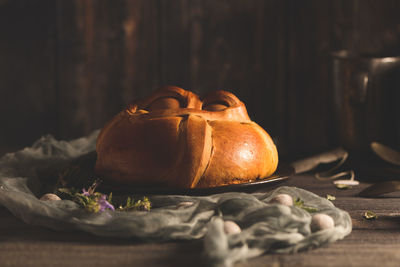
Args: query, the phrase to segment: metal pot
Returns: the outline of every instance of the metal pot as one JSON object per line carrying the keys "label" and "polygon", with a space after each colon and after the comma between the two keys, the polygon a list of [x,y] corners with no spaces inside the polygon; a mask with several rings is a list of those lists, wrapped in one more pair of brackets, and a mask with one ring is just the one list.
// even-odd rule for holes
{"label": "metal pot", "polygon": [[336,123],[340,143],[349,151],[362,153],[368,149],[371,143],[375,141],[380,142],[395,148],[399,148],[400,142],[400,57],[376,57],[355,55],[343,50],[333,53],[333,77],[334,103]]}

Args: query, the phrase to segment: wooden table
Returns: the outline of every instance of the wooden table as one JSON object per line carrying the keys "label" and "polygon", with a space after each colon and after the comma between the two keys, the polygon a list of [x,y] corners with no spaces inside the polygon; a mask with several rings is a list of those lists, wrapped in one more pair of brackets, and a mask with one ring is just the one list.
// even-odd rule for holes
{"label": "wooden table", "polygon": [[[6,208],[0,207],[0,266],[127,266],[205,266],[201,253],[202,249],[202,241],[184,242],[154,243],[141,243],[129,240],[102,238],[78,231],[68,232],[59,232],[37,226],[28,225],[16,218]],[[345,239],[324,247],[309,251],[290,255],[266,255],[236,264],[235,266],[383,266],[400,266],[400,193],[393,193],[384,197],[375,199],[361,198],[356,196],[359,191],[368,185],[364,183],[352,189],[344,190],[336,189],[331,182],[325,182],[317,180],[311,175],[294,176],[284,184],[304,188],[324,197],[328,194],[336,196],[335,205],[349,212],[353,222],[353,231]],[[362,215],[367,210],[374,211],[379,216],[377,220],[370,221],[363,219]]]}

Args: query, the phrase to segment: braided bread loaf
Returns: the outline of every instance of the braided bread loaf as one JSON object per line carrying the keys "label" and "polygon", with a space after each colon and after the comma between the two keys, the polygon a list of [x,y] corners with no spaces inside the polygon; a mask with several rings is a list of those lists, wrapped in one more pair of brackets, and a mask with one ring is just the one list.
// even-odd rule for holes
{"label": "braided bread loaf", "polygon": [[244,104],[234,95],[225,91],[216,91],[208,95],[202,100],[195,94],[181,88],[169,86],[161,89],[145,100],[136,103],[121,112],[105,125],[100,134],[97,141],[96,150],[98,155],[95,167],[95,173],[104,179],[123,185],[158,186],[185,188],[206,188],[253,181],[258,178],[265,178],[274,173],[278,164],[278,154],[275,146],[269,135],[258,125],[249,118]]}

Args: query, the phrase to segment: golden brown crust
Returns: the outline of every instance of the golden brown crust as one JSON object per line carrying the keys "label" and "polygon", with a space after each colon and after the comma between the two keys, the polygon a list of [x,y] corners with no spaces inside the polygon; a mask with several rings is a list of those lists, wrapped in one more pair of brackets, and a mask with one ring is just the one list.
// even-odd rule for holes
{"label": "golden brown crust", "polygon": [[254,123],[239,123],[228,121],[214,121],[210,123],[212,129],[213,150],[209,165],[203,177],[197,186],[203,188],[246,182],[260,178],[268,177],[273,174],[277,167],[277,151],[271,139],[265,131],[260,133],[258,128],[263,129]]}
{"label": "golden brown crust", "polygon": [[94,171],[103,178],[120,184],[131,185],[145,185],[190,188],[200,187],[204,188],[244,182],[269,176],[276,170],[278,162],[278,156],[276,148],[270,136],[259,126],[250,120],[244,104],[232,94],[224,91],[216,91],[202,100],[197,95],[177,87],[165,87],[143,101],[135,103],[112,119],[103,129],[98,137],[96,149],[98,157]]}

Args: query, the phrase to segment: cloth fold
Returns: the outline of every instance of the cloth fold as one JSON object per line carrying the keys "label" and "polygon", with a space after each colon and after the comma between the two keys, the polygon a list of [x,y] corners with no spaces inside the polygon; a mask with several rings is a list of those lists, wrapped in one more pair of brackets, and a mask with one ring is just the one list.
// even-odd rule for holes
{"label": "cloth fold", "polygon": [[[329,201],[303,189],[283,186],[269,193],[247,193],[233,192],[202,196],[176,195],[160,195],[148,196],[154,208],[149,212],[137,212],[106,211],[99,213],[87,213],[76,203],[68,200],[52,201],[43,201],[38,199],[38,194],[47,192],[37,192],[38,188],[42,188],[38,170],[44,166],[63,166],[75,158],[95,150],[95,142],[98,132],[94,132],[92,135],[68,142],[56,140],[50,136],[43,137],[31,147],[17,152],[8,154],[0,159],[0,204],[5,206],[17,217],[30,224],[39,225],[59,230],[77,229],[97,235],[136,239],[155,242],[163,241],[204,239],[204,254],[214,266],[229,266],[238,261],[257,256],[266,253],[292,253],[321,246],[343,238],[351,232],[351,219],[348,213],[337,208]],[[316,208],[316,213],[323,213],[332,217],[336,225],[332,228],[312,233],[310,226],[313,214],[296,206],[286,206],[279,204],[271,204],[270,200],[279,194],[288,194],[294,199],[301,199],[305,205]],[[223,225],[226,220],[235,221],[243,231],[236,234],[226,234]]]}

